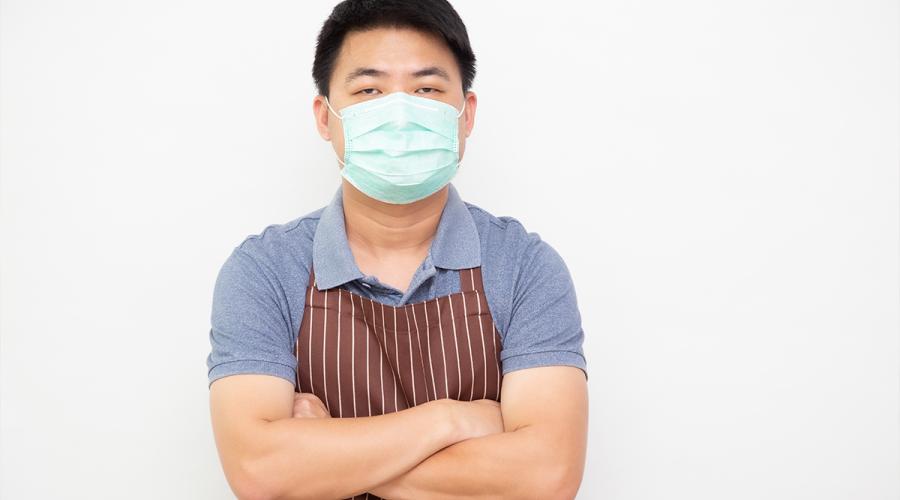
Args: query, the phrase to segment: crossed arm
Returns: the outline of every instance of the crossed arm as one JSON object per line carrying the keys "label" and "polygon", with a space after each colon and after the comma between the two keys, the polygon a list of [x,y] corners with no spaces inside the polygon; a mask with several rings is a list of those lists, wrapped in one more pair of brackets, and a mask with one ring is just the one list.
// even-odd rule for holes
{"label": "crossed arm", "polygon": [[588,403],[585,377],[579,368],[567,366],[550,366],[512,371],[504,377],[501,390],[501,409],[505,432],[458,442],[432,455],[408,472],[369,491],[385,498],[402,500],[419,498],[440,499],[470,498],[573,499],[582,479],[586,449],[588,418]]}
{"label": "crossed arm", "polygon": [[[232,376],[217,380],[211,387],[211,409],[216,442],[228,482],[239,498],[257,500],[319,498],[344,498],[367,491],[387,499],[428,498],[440,499],[461,498],[574,498],[582,478],[586,450],[588,407],[586,381],[580,369],[568,366],[549,366],[512,371],[503,378],[500,407],[505,431],[467,439],[449,416],[447,404],[473,404],[440,400],[390,414],[356,418],[292,418],[293,389],[286,380],[265,376]],[[247,409],[246,400],[251,396],[256,404]]]}

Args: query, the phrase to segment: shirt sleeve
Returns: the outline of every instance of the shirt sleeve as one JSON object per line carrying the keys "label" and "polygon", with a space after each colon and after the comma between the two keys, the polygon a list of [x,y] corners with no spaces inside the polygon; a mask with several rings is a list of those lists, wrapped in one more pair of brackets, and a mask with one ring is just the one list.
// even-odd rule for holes
{"label": "shirt sleeve", "polygon": [[284,312],[284,296],[280,295],[276,277],[247,252],[237,246],[220,269],[214,288],[209,336],[211,350],[207,358],[208,378],[209,385],[219,378],[236,374],[266,374],[281,377],[295,384],[297,360],[293,350],[293,337],[288,316]]}
{"label": "shirt sleeve", "polygon": [[556,250],[534,233],[528,233],[524,253],[521,260],[512,298],[511,316],[500,354],[503,374],[516,370],[540,366],[559,365],[573,366],[582,369],[587,380],[587,368],[583,348],[584,335],[574,287],[568,268]]}

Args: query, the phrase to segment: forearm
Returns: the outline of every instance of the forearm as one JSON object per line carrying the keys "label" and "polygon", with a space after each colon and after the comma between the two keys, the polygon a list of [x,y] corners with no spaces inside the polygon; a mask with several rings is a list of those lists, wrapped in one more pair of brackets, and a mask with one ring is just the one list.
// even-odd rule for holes
{"label": "forearm", "polygon": [[469,498],[497,499],[504,498],[530,499],[572,498],[573,475],[565,465],[571,462],[555,454],[552,439],[542,428],[524,427],[517,430],[461,441],[437,452],[409,471],[369,491],[376,495],[399,500],[426,498],[439,500],[446,499]]}
{"label": "forearm", "polygon": [[292,500],[297,499],[346,498],[366,491],[373,487],[408,471],[437,451],[458,441],[455,425],[444,401],[435,401],[401,411],[377,416],[353,418],[288,418],[265,423],[258,446],[266,451],[248,464],[250,477],[256,478],[261,490],[265,491],[264,498]]}

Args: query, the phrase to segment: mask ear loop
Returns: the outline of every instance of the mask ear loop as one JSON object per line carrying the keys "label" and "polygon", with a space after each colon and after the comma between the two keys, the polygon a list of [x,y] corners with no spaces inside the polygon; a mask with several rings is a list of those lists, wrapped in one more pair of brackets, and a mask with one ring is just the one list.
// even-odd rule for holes
{"label": "mask ear loop", "polygon": [[327,96],[325,96],[325,101],[328,108],[338,119],[342,120],[342,116],[338,114],[335,111],[330,104],[330,102]]}
{"label": "mask ear loop", "polygon": [[467,100],[468,99],[464,98],[464,104],[461,111],[456,115],[457,118],[461,117],[465,111],[466,109]]}
{"label": "mask ear loop", "polygon": [[[468,99],[464,97],[464,104],[462,108],[462,109],[457,116],[457,118],[461,117],[464,113],[466,109],[467,100]],[[458,169],[461,163],[461,161],[460,159],[457,163],[457,169]]]}
{"label": "mask ear loop", "polygon": [[[333,114],[340,120],[342,121],[342,116],[338,115],[332,107],[327,96],[325,96],[325,101],[328,108],[331,112]],[[345,167],[347,167],[345,163],[342,159],[338,157],[337,159],[340,164]]]}

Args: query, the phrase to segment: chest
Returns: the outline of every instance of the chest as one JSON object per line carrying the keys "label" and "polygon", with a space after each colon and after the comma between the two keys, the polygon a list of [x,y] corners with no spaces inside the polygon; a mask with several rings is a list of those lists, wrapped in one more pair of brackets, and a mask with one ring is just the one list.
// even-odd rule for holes
{"label": "chest", "polygon": [[461,291],[429,300],[396,306],[387,305],[340,288],[318,291],[312,274],[305,298],[305,310],[297,337],[297,385],[300,392],[314,393],[323,401],[333,417],[371,416],[397,411],[436,399],[449,398],[460,400],[491,399],[499,401],[501,384],[500,353],[502,341],[489,310],[479,267],[459,271]]}

